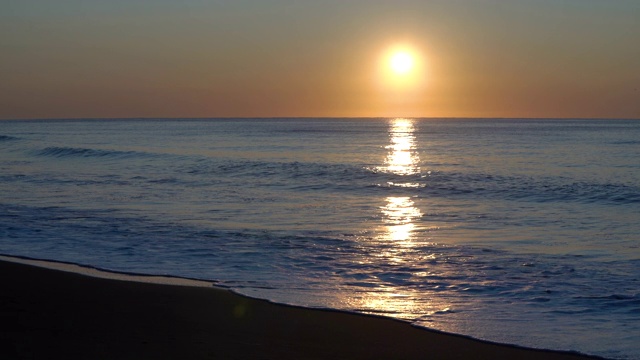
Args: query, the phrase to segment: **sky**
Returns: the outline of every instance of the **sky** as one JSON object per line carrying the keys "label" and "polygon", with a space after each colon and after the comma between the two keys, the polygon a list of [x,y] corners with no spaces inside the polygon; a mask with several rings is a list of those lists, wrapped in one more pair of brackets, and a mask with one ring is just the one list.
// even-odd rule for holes
{"label": "sky", "polygon": [[[47,118],[334,117],[449,117],[640,118],[640,0],[452,0],[432,1],[326,0],[320,1],[246,0],[109,0],[0,0],[0,119]],[[412,67],[406,74],[393,73],[388,60],[400,49],[410,56]]]}

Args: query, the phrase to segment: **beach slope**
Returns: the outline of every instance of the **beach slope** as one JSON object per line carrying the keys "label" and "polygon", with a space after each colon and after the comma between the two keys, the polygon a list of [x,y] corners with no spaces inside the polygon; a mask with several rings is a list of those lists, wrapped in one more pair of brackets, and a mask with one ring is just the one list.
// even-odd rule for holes
{"label": "beach slope", "polygon": [[536,350],[494,344],[418,328],[396,320],[327,310],[313,310],[275,304],[265,301],[247,298],[222,289],[190,286],[176,286],[97,278],[84,275],[4,261],[0,261],[0,358],[7,359],[391,359],[595,359],[577,354]]}

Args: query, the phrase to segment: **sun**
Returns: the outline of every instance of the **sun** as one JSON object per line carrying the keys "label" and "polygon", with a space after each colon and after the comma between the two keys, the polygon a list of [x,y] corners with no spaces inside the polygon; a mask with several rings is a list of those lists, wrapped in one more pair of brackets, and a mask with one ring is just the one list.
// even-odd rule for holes
{"label": "sun", "polygon": [[407,102],[414,96],[418,96],[420,92],[425,89],[428,73],[424,48],[420,44],[412,43],[396,43],[394,44],[388,44],[380,49],[376,64],[377,65],[374,77],[377,87],[386,99],[399,99],[398,102]]}
{"label": "sun", "polygon": [[389,65],[391,69],[395,74],[402,75],[409,73],[412,69],[414,65],[414,60],[411,54],[405,51],[399,51],[392,54],[389,61]]}

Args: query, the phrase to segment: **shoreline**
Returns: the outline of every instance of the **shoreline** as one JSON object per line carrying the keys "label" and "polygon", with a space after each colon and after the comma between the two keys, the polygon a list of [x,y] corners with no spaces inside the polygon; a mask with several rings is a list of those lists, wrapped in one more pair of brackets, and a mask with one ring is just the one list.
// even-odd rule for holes
{"label": "shoreline", "polygon": [[167,275],[155,275],[132,273],[119,271],[107,270],[96,267],[61,261],[32,258],[27,256],[19,256],[0,254],[0,261],[18,263],[48,269],[72,273],[97,278],[136,282],[178,286],[215,287],[221,289],[226,289],[216,285],[214,281],[189,278]]}
{"label": "shoreline", "polygon": [[[240,295],[209,282],[177,278],[121,274],[92,269],[97,272],[117,275],[117,279],[72,271],[74,266],[85,271],[93,268],[63,263],[68,269],[51,269],[24,262],[57,263],[2,255],[0,259],[0,277],[3,290],[0,295],[0,358],[58,358],[62,359],[101,358],[119,359],[132,358],[168,359],[179,358],[199,359],[216,358],[253,359],[369,359],[376,358],[399,359],[604,359],[598,357],[569,352],[533,349],[489,342],[414,326],[406,322],[386,317],[326,309],[312,309],[280,304]],[[152,283],[144,279],[186,280],[191,283]]]}

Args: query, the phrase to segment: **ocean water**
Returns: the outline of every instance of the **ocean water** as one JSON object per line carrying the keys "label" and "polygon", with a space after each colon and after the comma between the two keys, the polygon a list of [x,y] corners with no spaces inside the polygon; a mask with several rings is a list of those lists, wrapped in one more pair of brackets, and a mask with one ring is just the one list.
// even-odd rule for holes
{"label": "ocean water", "polygon": [[570,350],[617,359],[640,359],[640,120],[421,119],[132,119],[110,120],[0,121],[0,253],[76,263],[109,270],[148,274],[163,274],[209,280],[243,294],[290,304],[370,313],[402,319],[418,325],[496,342],[560,350]]}

